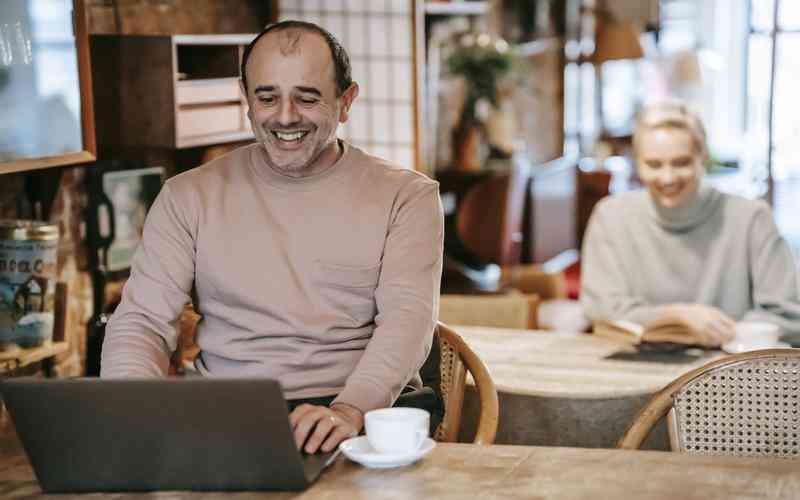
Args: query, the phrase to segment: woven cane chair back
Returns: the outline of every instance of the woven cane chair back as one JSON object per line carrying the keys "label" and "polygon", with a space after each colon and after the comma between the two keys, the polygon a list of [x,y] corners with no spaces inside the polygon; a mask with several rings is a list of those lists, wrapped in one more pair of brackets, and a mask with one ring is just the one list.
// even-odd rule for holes
{"label": "woven cane chair back", "polygon": [[675,394],[670,422],[673,449],[695,454],[750,456],[768,456],[788,458],[800,458],[800,358],[796,355],[744,360],[712,369],[691,381]]}
{"label": "woven cane chair back", "polygon": [[438,323],[434,340],[440,347],[440,393],[443,400],[445,410],[444,417],[434,433],[434,440],[445,442],[455,442],[458,438],[465,391],[467,371],[472,376],[480,399],[480,412],[477,431],[473,442],[477,444],[493,444],[497,428],[499,407],[495,386],[484,364],[456,332],[442,323]]}
{"label": "woven cane chair back", "polygon": [[790,458],[800,458],[800,349],[771,349],[740,354],[719,359],[683,376],[658,393],[641,412],[618,445],[623,448],[638,448],[656,422],[667,413],[671,445],[674,451],[705,455],[762,456]]}

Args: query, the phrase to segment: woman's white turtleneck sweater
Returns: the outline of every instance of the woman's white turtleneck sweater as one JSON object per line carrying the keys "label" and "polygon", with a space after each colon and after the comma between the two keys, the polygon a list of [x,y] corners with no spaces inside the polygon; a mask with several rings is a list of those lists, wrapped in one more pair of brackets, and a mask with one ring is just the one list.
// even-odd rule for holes
{"label": "woman's white turtleneck sweater", "polygon": [[646,190],[625,193],[604,199],[594,208],[584,240],[582,255],[581,301],[590,319],[625,319],[644,324],[658,316],[658,306],[674,303],[697,303],[716,307],[736,320],[761,320],[780,325],[791,342],[800,342],[800,302],[796,269],[792,252],[777,230],[770,208],[766,203],[722,193],[704,183],[691,203],[674,209],[666,209],[658,205]]}

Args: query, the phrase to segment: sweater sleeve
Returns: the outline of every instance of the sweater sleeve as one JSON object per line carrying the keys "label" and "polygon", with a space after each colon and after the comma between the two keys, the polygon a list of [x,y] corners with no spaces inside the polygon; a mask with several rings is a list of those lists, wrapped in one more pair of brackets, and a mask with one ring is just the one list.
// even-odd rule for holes
{"label": "sweater sleeve", "polygon": [[607,199],[600,202],[595,208],[591,216],[584,238],[581,256],[581,283],[580,300],[587,316],[593,321],[600,320],[618,320],[622,319],[645,324],[656,318],[660,313],[661,306],[656,306],[647,303],[643,297],[636,296],[631,289],[630,281],[621,262],[636,258],[614,228],[623,221],[614,219],[614,206],[610,206]]}
{"label": "sweater sleeve", "polygon": [[375,294],[377,310],[375,329],[362,357],[347,380],[345,386],[333,403],[349,404],[365,412],[372,409],[391,406],[403,388],[418,372],[429,352],[438,311],[440,281],[442,272],[443,212],[438,192],[438,184],[427,184],[405,199],[397,197],[398,206],[390,223],[383,253],[381,271]]}
{"label": "sweater sleeve", "polygon": [[176,324],[184,305],[190,301],[190,293],[194,277],[194,228],[186,219],[187,207],[176,203],[168,182],[162,189],[149,212],[140,245],[133,259],[130,276],[124,287],[121,301],[106,328],[106,334],[102,350],[101,373],[102,378],[155,377],[166,375],[169,364],[169,356],[176,348],[177,341]]}
{"label": "sweater sleeve", "polygon": [[743,320],[769,321],[783,327],[784,332],[800,340],[800,299],[798,295],[798,278],[793,255],[788,245],[779,233],[770,209],[764,202],[760,206],[749,228],[748,248],[753,308],[744,315]]}

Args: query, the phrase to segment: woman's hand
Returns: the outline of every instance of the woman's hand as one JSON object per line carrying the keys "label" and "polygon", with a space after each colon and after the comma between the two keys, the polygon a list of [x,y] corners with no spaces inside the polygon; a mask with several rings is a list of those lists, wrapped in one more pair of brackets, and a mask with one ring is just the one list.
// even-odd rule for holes
{"label": "woman's hand", "polygon": [[703,344],[712,347],[717,347],[734,339],[735,331],[735,321],[716,307],[699,304],[672,304],[665,310],[664,315],[677,320],[684,324],[701,339]]}

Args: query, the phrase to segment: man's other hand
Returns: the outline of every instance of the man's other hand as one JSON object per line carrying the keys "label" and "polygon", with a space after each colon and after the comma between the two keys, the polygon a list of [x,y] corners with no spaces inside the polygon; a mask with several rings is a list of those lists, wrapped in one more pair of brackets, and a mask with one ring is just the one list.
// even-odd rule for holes
{"label": "man's other hand", "polygon": [[330,407],[303,404],[294,409],[289,416],[296,444],[299,449],[303,448],[306,453],[327,452],[334,450],[343,440],[357,436],[363,426],[363,414],[357,409],[345,404],[335,404]]}

